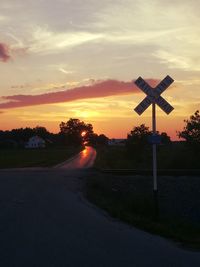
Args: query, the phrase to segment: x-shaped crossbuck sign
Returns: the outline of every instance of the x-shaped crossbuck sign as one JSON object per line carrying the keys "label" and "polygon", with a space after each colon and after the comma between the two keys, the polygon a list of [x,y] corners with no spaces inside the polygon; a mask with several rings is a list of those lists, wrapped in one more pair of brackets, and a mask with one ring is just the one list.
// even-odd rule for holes
{"label": "x-shaped crossbuck sign", "polygon": [[174,81],[171,77],[167,75],[155,88],[153,88],[144,80],[140,77],[135,81],[135,84],[147,95],[142,101],[134,110],[140,115],[153,103],[156,103],[164,112],[168,114],[174,109],[161,95],[173,82]]}

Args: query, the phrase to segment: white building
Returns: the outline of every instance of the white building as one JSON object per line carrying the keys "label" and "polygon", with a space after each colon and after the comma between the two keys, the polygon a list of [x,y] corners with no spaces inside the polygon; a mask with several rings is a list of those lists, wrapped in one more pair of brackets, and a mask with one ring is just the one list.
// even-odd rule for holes
{"label": "white building", "polygon": [[123,139],[109,139],[108,144],[110,146],[125,146],[125,141],[127,140]]}
{"label": "white building", "polygon": [[38,136],[34,136],[28,139],[30,140],[26,143],[25,148],[44,148],[46,145],[45,140]]}

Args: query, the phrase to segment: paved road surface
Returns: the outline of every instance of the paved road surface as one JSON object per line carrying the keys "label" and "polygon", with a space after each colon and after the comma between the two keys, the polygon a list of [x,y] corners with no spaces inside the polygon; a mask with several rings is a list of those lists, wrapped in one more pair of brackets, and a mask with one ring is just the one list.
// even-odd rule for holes
{"label": "paved road surface", "polygon": [[149,267],[153,266],[166,267],[200,267],[200,253],[180,249],[174,244],[159,237],[154,236],[121,223],[112,219],[104,213],[90,204],[82,197],[81,190],[84,179],[87,175],[96,175],[89,170],[66,170],[41,170],[0,171],[0,267],[7,267],[87,267]]}
{"label": "paved road surface", "polygon": [[62,163],[57,165],[55,168],[64,169],[80,169],[93,167],[92,166],[96,157],[96,150],[93,148],[88,146],[87,145],[83,151],[82,151],[77,155],[71,159],[68,160]]}

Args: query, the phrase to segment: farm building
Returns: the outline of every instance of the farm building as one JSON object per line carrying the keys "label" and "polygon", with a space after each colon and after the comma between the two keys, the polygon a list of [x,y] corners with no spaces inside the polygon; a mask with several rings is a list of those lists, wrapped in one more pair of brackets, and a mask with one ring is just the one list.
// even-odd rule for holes
{"label": "farm building", "polygon": [[46,144],[45,140],[38,136],[34,136],[28,139],[30,140],[26,143],[25,148],[43,148],[47,145]]}
{"label": "farm building", "polygon": [[108,144],[110,146],[125,146],[125,144],[126,140],[124,139],[109,139]]}

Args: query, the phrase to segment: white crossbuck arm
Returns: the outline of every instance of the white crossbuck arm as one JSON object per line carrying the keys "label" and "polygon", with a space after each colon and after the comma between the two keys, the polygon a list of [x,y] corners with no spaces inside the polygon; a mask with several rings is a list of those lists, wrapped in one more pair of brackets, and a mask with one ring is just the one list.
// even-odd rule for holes
{"label": "white crossbuck arm", "polygon": [[134,109],[140,116],[152,103],[156,103],[164,112],[168,114],[174,109],[160,94],[166,90],[174,80],[169,76],[167,76],[154,88],[153,88],[145,81],[140,76],[135,82],[135,84],[147,95],[146,98]]}

